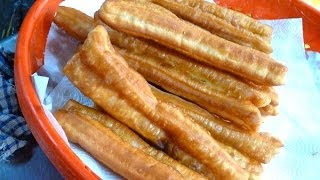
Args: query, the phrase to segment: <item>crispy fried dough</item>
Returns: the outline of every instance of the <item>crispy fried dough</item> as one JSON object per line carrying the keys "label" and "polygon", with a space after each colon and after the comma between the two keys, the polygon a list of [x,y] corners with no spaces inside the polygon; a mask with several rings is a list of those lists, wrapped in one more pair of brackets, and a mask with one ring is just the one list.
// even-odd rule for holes
{"label": "crispy fried dough", "polygon": [[270,41],[272,33],[272,28],[269,26],[261,23],[250,17],[246,15],[230,9],[220,6],[216,4],[210,3],[203,0],[175,0],[175,1],[180,3],[181,4],[187,5],[201,10],[204,12],[209,13],[236,27],[240,29],[244,29],[249,31],[260,36],[268,41]]}
{"label": "crispy fried dough", "polygon": [[278,153],[279,149],[283,146],[281,142],[267,133],[254,133],[254,134],[246,132],[228,123],[223,119],[217,116],[214,116],[198,106],[171,94],[163,92],[156,88],[152,87],[152,91],[158,100],[164,102],[173,107],[177,108],[187,117],[191,118],[195,122],[199,124],[211,133],[214,138],[223,143],[233,147],[237,149],[244,154],[260,162],[265,163],[269,162],[274,155]]}
{"label": "crispy fried dough", "polygon": [[129,144],[123,141],[110,130],[99,123],[93,120],[88,116],[70,113],[64,110],[60,110],[55,113],[55,116],[65,132],[70,141],[78,144],[92,155],[98,160],[113,170],[126,178],[135,179],[157,179],[161,180],[166,179],[183,179],[180,173],[175,170],[171,167],[158,161],[141,151],[133,147]]}
{"label": "crispy fried dough", "polygon": [[[131,112],[132,110],[126,105],[122,104],[122,105],[116,107],[121,108],[128,110],[126,111],[122,111],[123,114],[127,114],[127,118],[131,121],[121,121],[125,124],[141,135],[159,148],[166,152],[168,154],[173,157],[186,166],[204,175],[210,179],[215,179],[215,177],[209,169],[194,158],[188,154],[183,151],[169,140],[169,139],[161,129],[154,125],[149,122],[145,117],[141,115],[137,115],[137,113]],[[66,17],[73,18],[77,18],[77,21],[80,21],[77,27],[84,29],[82,30],[94,29],[94,23],[90,23],[91,27],[89,29],[84,23],[88,20],[93,22],[93,18],[86,16],[81,12],[72,8],[64,7],[64,13],[59,15],[62,16],[61,20],[67,22],[59,23],[58,26],[64,29],[66,28],[70,29],[69,35],[74,37],[81,41],[88,35],[86,33],[85,36],[76,36],[77,32],[71,32],[74,31],[78,31],[78,28],[68,27],[74,25],[68,22],[68,18],[64,18]],[[73,57],[75,62],[79,60],[79,56],[78,54]],[[74,14],[71,17],[70,14]],[[84,17],[80,19],[78,17]],[[74,20],[70,20],[71,23]],[[78,61],[73,63],[79,63]],[[77,65],[73,66],[76,67]],[[171,150],[174,149],[174,151]]]}
{"label": "crispy fried dough", "polygon": [[[153,42],[133,37],[112,29],[103,23],[97,15],[96,13],[94,19],[96,23],[104,26],[110,35],[111,43],[122,49],[122,55],[128,54],[128,56],[132,55],[133,57],[137,56],[142,58],[141,64],[147,63],[157,67],[163,72],[176,78],[180,78],[180,81],[194,87],[200,91],[205,92],[210,96],[210,92],[217,92],[233,98],[251,102],[258,107],[263,107],[271,103],[271,98],[270,92],[248,81],[243,81],[227,73],[212,67],[209,67],[193,61],[192,59]],[[148,57],[148,61],[142,59]],[[156,70],[149,70],[156,73]],[[138,61],[134,64],[139,64],[139,61]],[[193,82],[196,85],[192,85]],[[139,66],[135,65],[132,67]]]}
{"label": "crispy fried dough", "polygon": [[[166,145],[166,135],[161,129],[150,122],[144,115],[137,111],[127,102],[123,101],[117,102],[118,98],[119,98],[123,95],[116,92],[105,87],[105,86],[109,85],[108,82],[112,82],[118,80],[112,77],[112,72],[109,79],[106,82],[95,73],[93,73],[91,68],[86,67],[80,60],[79,54],[75,54],[65,67],[64,72],[71,81],[85,94],[92,99],[97,99],[93,101],[99,105],[102,104],[95,101],[101,102],[108,103],[110,107],[116,115],[112,116],[119,120],[124,120],[121,122],[126,122],[126,125],[137,132],[141,134],[152,142],[157,142],[154,144],[162,148]],[[155,101],[155,97],[151,97],[150,102]],[[85,78],[78,77],[78,73],[80,75]],[[88,87],[87,84],[93,85]],[[131,121],[124,121],[128,119]],[[79,80],[76,78],[82,78]],[[128,74],[123,74],[124,76]],[[109,100],[106,102],[104,101]]]}
{"label": "crispy fried dough", "polygon": [[259,108],[260,112],[263,116],[268,116],[272,115],[270,116],[275,116],[279,114],[278,105],[274,105],[270,104],[271,105],[268,105],[264,107]]}
{"label": "crispy fried dough", "polygon": [[[180,79],[187,77],[177,74],[175,76],[180,78],[171,77],[173,74],[168,74],[170,63],[167,64],[163,63],[164,66],[161,70],[159,67],[152,64],[152,58],[143,57],[134,55],[135,54],[126,53],[126,50],[120,50],[119,52],[126,60],[132,68],[136,70],[144,76],[149,81],[159,85],[165,89],[173,93],[186,98],[194,102],[203,107],[212,113],[218,114],[223,117],[231,121],[246,130],[253,132],[257,131],[259,127],[262,122],[260,117],[260,113],[257,108],[251,102],[240,101],[218,93],[204,93],[205,89],[202,89],[202,92],[195,88],[201,88],[200,83],[196,81],[190,85],[191,81],[186,84]],[[171,72],[177,72],[175,67],[171,67],[175,70]],[[185,78],[185,82],[189,81]],[[164,70],[165,67],[167,71]]]}
{"label": "crispy fried dough", "polygon": [[[118,51],[123,56],[124,56],[129,65],[143,75],[149,81],[155,83],[173,93],[177,94],[195,102],[210,111],[233,121],[242,127],[251,131],[256,131],[260,124],[260,113],[258,109],[251,104],[242,101],[250,101],[259,107],[264,107],[270,103],[270,97],[254,89],[232,76],[218,70],[193,62],[188,58],[166,48],[149,41],[145,41],[129,36],[107,27],[112,43],[127,50]],[[97,24],[102,24],[98,22]]]}
{"label": "crispy fried dough", "polygon": [[97,121],[101,123],[124,141],[128,143],[132,146],[143,151],[144,152],[162,163],[166,164],[166,165],[170,166],[179,172],[183,177],[185,179],[191,180],[206,179],[206,178],[188,168],[174,160],[163,152],[152,147],[126,126],[120,122],[114,119],[105,113],[99,111],[80,104],[73,100],[69,100],[63,108],[69,112],[82,114],[88,116],[92,119]]}
{"label": "crispy fried dough", "polygon": [[[117,30],[122,31],[135,36],[152,40],[192,57],[201,62],[232,73],[250,80],[258,84],[267,85],[280,85],[285,83],[285,76],[287,71],[286,67],[272,59],[267,55],[258,51],[236,44],[216,36],[205,30],[190,23],[188,23],[180,19],[159,11],[154,11],[154,7],[149,7],[147,2],[143,3],[130,1],[116,0],[111,0],[104,3],[99,10],[99,16],[106,24]],[[159,6],[158,8],[163,8]]]}
{"label": "crispy fried dough", "polygon": [[256,90],[262,93],[267,94],[271,99],[270,105],[277,106],[275,105],[279,105],[279,97],[274,87],[267,86],[263,86],[255,84],[252,82],[245,79],[242,79],[242,81]]}
{"label": "crispy fried dough", "polygon": [[260,36],[251,32],[246,29],[236,27],[231,24],[223,19],[219,18],[212,14],[206,12],[201,9],[189,6],[189,5],[181,3],[179,0],[152,0],[150,1],[161,6],[169,10],[181,18],[197,25],[205,29],[218,36],[241,45],[245,46],[261,51],[265,53],[272,53],[271,43],[266,40]]}
{"label": "crispy fried dough", "polygon": [[56,14],[54,18],[54,23],[64,30],[70,35],[81,41],[85,40],[88,34],[96,25],[93,20],[93,18],[83,13],[78,13],[81,12],[77,10],[69,7],[59,6],[59,7]]}
{"label": "crispy fried dough", "polygon": [[[193,101],[213,113],[218,114],[230,120],[247,130],[256,132],[261,122],[260,117],[260,113],[257,108],[250,103],[241,101],[251,101],[259,106],[269,104],[271,100],[269,96],[247,85],[236,78],[213,68],[207,67],[197,63],[186,60],[188,58],[177,53],[148,41],[141,40],[124,34],[111,29],[105,26],[109,32],[112,43],[124,49],[117,51],[123,56],[130,66],[136,70],[146,78],[150,82],[154,83],[171,92]],[[101,22],[96,23],[101,24]]]}
{"label": "crispy fried dough", "polygon": [[[168,137],[164,137],[168,139],[157,140],[159,141],[152,143],[157,144],[161,142],[164,151],[180,161],[181,163],[185,164],[191,168],[200,172],[207,175],[210,174],[209,170],[203,165],[180,149],[180,148],[171,143]],[[250,160],[240,154],[233,147],[220,144],[231,156],[233,158],[240,164],[240,166],[250,172],[250,177],[255,176],[261,172],[261,165],[253,160],[253,162],[249,162]],[[109,28],[108,30],[110,34],[112,43],[117,45],[123,48],[128,47],[130,54],[133,49],[134,51],[134,46],[139,47],[139,39],[125,35],[122,33],[113,30]],[[79,38],[72,34],[77,32],[72,32],[73,31],[79,31],[78,28],[88,29],[92,29],[96,25],[92,22],[90,28],[84,24],[82,27],[80,22],[76,29],[72,29],[70,36],[71,35],[77,38],[81,41],[81,37]],[[267,92],[268,95],[270,95],[270,92],[273,92],[271,88],[262,86],[257,86],[257,85],[252,88],[262,92]],[[134,52],[138,55],[143,51],[148,53],[150,46],[141,46],[140,48],[136,48]],[[197,116],[188,115],[183,111],[188,111],[181,108],[177,108],[182,111],[185,116],[189,116],[191,118],[198,118],[199,122],[202,119]],[[278,98],[276,92],[271,97],[273,100],[270,105],[275,102],[276,103],[278,102]],[[263,134],[261,139],[267,139],[270,135]],[[152,44],[156,47],[161,47],[154,44],[149,41],[141,40],[147,43]],[[72,26],[72,24],[65,23],[59,26]],[[229,127],[237,129],[237,128],[230,126],[230,124],[227,124],[227,128]],[[212,125],[214,125],[205,121],[202,123]],[[86,16],[91,21],[93,21],[92,17]],[[72,19],[78,16],[68,16]],[[209,178],[213,178],[213,175],[209,175]],[[130,41],[130,38],[136,40],[134,41]],[[271,142],[274,138],[270,138]],[[129,38],[123,38],[127,36]],[[161,99],[156,96],[157,99]],[[262,111],[261,108],[258,110]],[[192,119],[196,122],[197,120]],[[83,32],[82,34],[86,36]],[[67,13],[67,11],[64,12]]]}
{"label": "crispy fried dough", "polygon": [[218,144],[229,153],[233,158],[233,159],[237,159],[237,162],[240,166],[241,167],[246,170],[250,173],[250,177],[259,177],[263,171],[263,168],[261,164],[257,161],[246,156],[240,152],[236,149],[230,146],[221,143]]}
{"label": "crispy fried dough", "polygon": [[[125,102],[114,102],[120,99],[121,94],[114,95],[118,92],[108,90],[104,85],[105,81],[101,78],[89,68],[82,64],[77,53],[68,63],[64,70],[69,79],[85,94],[92,99],[96,99],[95,101],[102,108],[101,103],[107,103],[103,100],[109,99],[110,108],[114,108],[111,114],[123,123],[138,133],[171,156],[186,166],[204,175],[210,179],[215,179],[214,175],[208,168],[193,157],[186,153],[174,144],[171,141],[164,131],[157,126],[153,124],[145,117],[132,108],[131,105]],[[89,88],[96,88],[95,91]],[[173,148],[176,151],[172,151]],[[122,116],[119,118],[117,117]]]}
{"label": "crispy fried dough", "polygon": [[114,51],[109,41],[108,35],[105,29],[101,26],[97,26],[94,30],[90,32],[87,39],[80,50],[80,60],[73,59],[67,63],[64,72],[75,85],[86,95],[110,114],[118,119],[124,119],[125,115],[120,113],[115,107],[120,106],[122,110],[121,104],[128,104],[133,111],[144,115],[155,124],[163,129],[174,142],[183,149],[208,167],[215,175],[218,179],[223,178],[231,178],[240,179],[249,177],[249,173],[241,168],[236,163],[215,141],[212,137],[198,125],[186,118],[178,111],[165,104],[158,102],[151,92],[146,81],[138,74],[128,67],[124,59]]}
{"label": "crispy fried dough", "polygon": [[[199,92],[206,94],[210,97],[214,94],[220,94],[241,101],[249,101],[259,108],[268,105],[271,101],[271,97],[267,94],[253,88],[244,83],[235,77],[219,70],[196,63],[191,61],[186,57],[158,46],[129,37],[120,37],[114,44],[122,48],[119,52],[122,55],[129,58],[128,63],[146,78],[156,82],[160,87],[162,82],[159,82],[152,77],[153,74],[157,74],[159,72],[164,74],[164,76],[180,82],[186,86],[190,86]],[[148,76],[144,76],[143,71],[146,71],[150,71]],[[141,69],[145,69],[141,72],[138,71]],[[148,69],[143,68],[148,65]]]}
{"label": "crispy fried dough", "polygon": [[[110,37],[112,42],[117,45],[121,47],[130,49],[130,47],[133,51],[134,49],[136,50],[135,53],[140,54],[138,53],[142,54],[144,52],[148,53],[147,48],[152,54],[156,51],[153,50],[157,47],[155,44],[155,47],[148,45],[148,42],[150,45],[150,42],[140,40],[136,38],[132,37],[130,37],[122,33],[109,29]],[[166,56],[166,52],[165,54],[164,56]],[[77,12],[80,13],[82,12]],[[133,48],[136,47],[138,48]],[[158,54],[160,53],[155,53]],[[155,94],[154,91],[153,93]],[[165,52],[167,51],[163,51]],[[158,96],[157,98],[159,98]],[[238,142],[240,142],[239,140]]]}

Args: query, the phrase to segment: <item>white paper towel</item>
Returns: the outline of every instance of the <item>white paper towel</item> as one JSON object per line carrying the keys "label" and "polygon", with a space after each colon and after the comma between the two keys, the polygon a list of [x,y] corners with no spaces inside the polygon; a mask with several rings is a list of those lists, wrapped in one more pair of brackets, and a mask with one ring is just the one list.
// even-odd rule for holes
{"label": "white paper towel", "polygon": [[[264,21],[264,23],[271,25],[273,28],[272,46],[274,50],[272,56],[287,66],[289,70],[288,75],[288,81],[286,85],[276,88],[280,97],[280,114],[275,117],[268,117],[262,127],[262,131],[270,132],[281,139],[284,143],[284,147],[280,153],[268,164],[264,166],[264,172],[261,179],[320,179],[320,172],[317,167],[320,163],[320,111],[318,110],[320,106],[320,101],[319,90],[316,85],[314,75],[319,73],[319,69],[307,62],[303,42],[302,23],[302,19],[290,19],[288,20]],[[68,36],[61,30],[53,24],[49,33],[45,54],[45,65],[38,72],[39,75],[50,77],[49,84],[43,103],[51,112],[63,106],[66,101],[71,98],[91,106],[93,102],[81,94],[61,72],[63,67],[66,62],[73,54],[79,42]],[[75,145],[71,143],[71,147],[78,156],[98,175],[104,179],[108,179],[119,178],[85,152]],[[103,1],[68,0],[63,2],[63,5],[73,7],[91,15],[97,10]],[[319,62],[310,58],[309,62]],[[318,57],[314,55],[309,55],[312,57]],[[37,84],[37,88],[42,87]]]}

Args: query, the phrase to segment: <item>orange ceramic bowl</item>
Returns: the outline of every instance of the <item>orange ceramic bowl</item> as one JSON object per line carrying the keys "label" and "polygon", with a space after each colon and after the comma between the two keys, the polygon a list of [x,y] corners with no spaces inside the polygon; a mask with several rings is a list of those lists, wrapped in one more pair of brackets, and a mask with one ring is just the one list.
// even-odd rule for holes
{"label": "orange ceramic bowl", "polygon": [[[28,13],[20,30],[17,44],[15,64],[15,79],[18,98],[22,112],[33,134],[40,146],[53,164],[66,179],[99,179],[88,167],[87,168],[73,152],[54,129],[46,115],[37,96],[34,88],[32,84],[31,75],[42,65],[47,35],[56,10],[61,0],[37,0]],[[316,10],[308,5],[298,0],[262,0],[258,1],[254,0],[217,0],[216,2],[225,6],[248,13],[257,18],[272,19],[294,17],[302,17],[304,20],[304,33],[305,43],[310,45],[310,49],[320,52],[320,22],[320,13]]]}

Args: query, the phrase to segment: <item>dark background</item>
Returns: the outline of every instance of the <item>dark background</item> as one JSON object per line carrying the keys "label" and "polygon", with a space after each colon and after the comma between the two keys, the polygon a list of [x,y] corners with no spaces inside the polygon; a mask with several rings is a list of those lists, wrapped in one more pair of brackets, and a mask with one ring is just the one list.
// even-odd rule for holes
{"label": "dark background", "polygon": [[17,33],[24,17],[26,14],[30,6],[33,4],[34,0],[0,0],[0,40],[13,34]]}

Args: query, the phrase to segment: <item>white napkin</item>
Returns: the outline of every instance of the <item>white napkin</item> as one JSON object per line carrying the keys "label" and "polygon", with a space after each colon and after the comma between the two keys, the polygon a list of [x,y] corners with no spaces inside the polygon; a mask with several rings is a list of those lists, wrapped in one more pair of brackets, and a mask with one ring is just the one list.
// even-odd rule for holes
{"label": "white napkin", "polygon": [[[264,21],[263,22],[273,27],[273,35],[272,44],[274,51],[272,56],[287,66],[289,70],[287,85],[276,88],[280,97],[280,114],[275,117],[268,117],[262,127],[262,131],[270,132],[281,139],[284,143],[284,147],[279,154],[268,164],[264,166],[264,172],[261,179],[320,179],[320,172],[317,167],[320,163],[320,113],[318,109],[320,106],[320,99],[319,90],[316,85],[314,75],[319,72],[310,66],[306,58],[303,41],[302,24],[302,19],[284,19],[286,20]],[[71,98],[91,106],[93,102],[81,94],[62,73],[62,69],[67,60],[72,56],[78,45],[78,41],[68,36],[61,30],[52,23],[48,38],[45,54],[45,65],[38,72],[39,75],[49,77],[48,89],[43,103],[45,107],[52,111],[63,106],[66,101]],[[76,145],[70,144],[73,151],[82,159],[84,163],[103,179],[108,179],[119,178],[98,162]],[[103,0],[90,1],[82,0],[68,0],[63,2],[63,5],[73,7],[91,15],[99,8]],[[308,60],[311,62],[320,62],[318,61]],[[40,87],[38,84],[34,87]]]}

